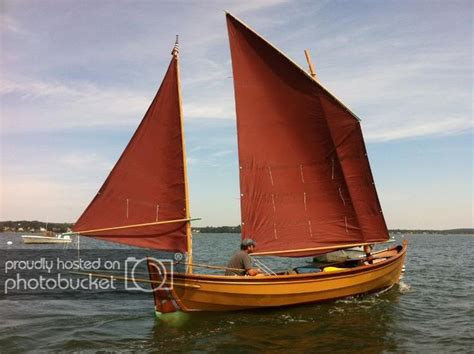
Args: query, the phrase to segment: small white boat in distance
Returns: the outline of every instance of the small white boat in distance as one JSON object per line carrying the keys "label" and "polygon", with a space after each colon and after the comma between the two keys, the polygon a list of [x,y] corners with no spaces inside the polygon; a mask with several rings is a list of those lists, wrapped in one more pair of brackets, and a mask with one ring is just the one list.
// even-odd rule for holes
{"label": "small white boat in distance", "polygon": [[58,235],[51,236],[41,235],[22,235],[23,243],[26,244],[64,244],[71,243],[71,239],[69,235],[58,234]]}

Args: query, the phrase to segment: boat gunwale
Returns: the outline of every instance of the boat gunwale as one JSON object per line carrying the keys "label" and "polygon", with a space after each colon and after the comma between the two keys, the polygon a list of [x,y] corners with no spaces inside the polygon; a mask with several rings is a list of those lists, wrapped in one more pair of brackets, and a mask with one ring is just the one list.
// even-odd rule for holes
{"label": "boat gunwale", "polygon": [[[396,255],[385,260],[374,264],[371,264],[334,272],[323,272],[303,274],[297,274],[277,275],[253,277],[249,276],[232,276],[205,274],[199,274],[173,273],[173,278],[185,281],[193,281],[209,283],[225,283],[238,285],[239,284],[252,284],[259,283],[263,284],[272,283],[276,284],[280,283],[295,282],[295,283],[308,280],[308,281],[331,278],[345,278],[355,276],[361,273],[366,273],[384,268],[390,266],[406,254],[407,246],[408,243],[405,239],[402,244],[402,248]],[[397,246],[393,247],[386,251],[396,250]]]}

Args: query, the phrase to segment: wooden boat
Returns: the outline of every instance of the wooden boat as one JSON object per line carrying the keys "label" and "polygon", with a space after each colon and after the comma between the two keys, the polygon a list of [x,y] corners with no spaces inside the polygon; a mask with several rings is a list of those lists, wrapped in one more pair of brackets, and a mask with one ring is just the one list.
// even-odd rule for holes
{"label": "wooden boat", "polygon": [[[256,239],[259,256],[308,257],[335,250],[387,242],[389,236],[375,187],[358,118],[317,80],[310,63],[311,73],[307,73],[247,26],[230,14],[226,14],[233,66],[237,121],[241,197],[242,237]],[[162,313],[181,311],[222,311],[285,306],[322,301],[371,292],[390,287],[398,282],[406,254],[407,244],[392,247],[371,257],[320,268],[305,274],[279,274],[257,277],[196,274],[193,269],[191,224],[182,115],[178,49],[176,45],[172,52],[172,59],[160,88],[133,137],[97,195],[76,223],[74,231],[83,235],[136,246],[185,254],[186,273],[174,273],[172,281],[153,259],[147,260],[150,280],[154,293],[156,311]]]}
{"label": "wooden boat", "polygon": [[[167,290],[158,290],[154,292],[156,312],[163,313],[181,311],[187,312],[200,311],[225,311],[286,306],[318,302],[337,299],[355,295],[369,293],[382,289],[389,288],[398,282],[405,257],[406,244],[386,251],[376,257],[382,261],[371,265],[363,265],[353,268],[341,269],[337,271],[302,274],[278,275],[256,277],[242,276],[222,276],[194,274],[183,274],[175,273],[173,280],[173,289]],[[150,278],[155,284],[159,284],[163,281],[161,273],[157,272],[157,268],[149,266]]]}

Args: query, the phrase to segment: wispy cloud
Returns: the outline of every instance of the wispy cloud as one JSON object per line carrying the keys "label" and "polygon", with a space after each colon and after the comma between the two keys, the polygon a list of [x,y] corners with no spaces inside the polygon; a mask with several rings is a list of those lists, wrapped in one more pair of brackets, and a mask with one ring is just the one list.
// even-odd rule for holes
{"label": "wispy cloud", "polygon": [[44,179],[38,179],[38,176],[13,176],[11,177],[2,177],[2,185],[9,187],[7,188],[2,188],[0,215],[0,220],[18,220],[24,219],[26,215],[33,218],[41,220],[48,220],[54,222],[70,222],[77,219],[83,209],[90,202],[86,199],[90,196],[87,192],[88,188],[79,184],[72,185],[66,182],[57,182],[50,178]]}
{"label": "wispy cloud", "polygon": [[9,16],[4,13],[0,13],[0,32],[10,32],[16,34],[23,34],[27,33],[26,29],[16,20],[13,18]]}
{"label": "wispy cloud", "polygon": [[191,157],[188,156],[186,159],[188,165],[190,166],[194,166],[198,165],[201,162],[199,158]]}
{"label": "wispy cloud", "polygon": [[91,170],[96,171],[106,171],[111,169],[112,165],[111,161],[104,158],[96,153],[89,153],[79,152],[71,152],[59,157],[55,162],[59,165],[61,169],[69,170],[69,172],[74,169],[73,173],[77,173],[77,171],[84,173]]}
{"label": "wispy cloud", "polygon": [[459,118],[449,117],[443,117],[442,121],[431,120],[427,119],[414,119],[412,123],[409,125],[396,126],[395,124],[389,129],[379,127],[378,129],[373,129],[364,134],[365,136],[366,140],[376,142],[381,141],[385,141],[408,138],[432,136],[447,135],[455,134],[468,131],[473,127],[472,119],[463,117]]}
{"label": "wispy cloud", "polygon": [[70,82],[27,80],[16,80],[2,79],[1,84],[3,133],[16,132],[36,132],[66,129],[77,127],[115,126],[119,125],[136,124],[147,109],[152,97],[151,92],[148,97],[139,93],[115,87],[101,87],[89,82]]}
{"label": "wispy cloud", "polygon": [[194,103],[184,104],[183,110],[187,118],[207,118],[228,119],[233,118],[234,114],[234,107],[230,102],[224,106],[221,101],[220,104],[210,103]]}
{"label": "wispy cloud", "polygon": [[255,0],[253,1],[234,1],[228,2],[229,8],[237,12],[241,13],[245,13],[251,11],[256,11],[260,10],[265,9],[290,2],[290,0]]}
{"label": "wispy cloud", "polygon": [[215,157],[222,157],[227,156],[236,152],[235,150],[229,149],[225,149],[227,150],[222,150],[214,152],[213,155]]}

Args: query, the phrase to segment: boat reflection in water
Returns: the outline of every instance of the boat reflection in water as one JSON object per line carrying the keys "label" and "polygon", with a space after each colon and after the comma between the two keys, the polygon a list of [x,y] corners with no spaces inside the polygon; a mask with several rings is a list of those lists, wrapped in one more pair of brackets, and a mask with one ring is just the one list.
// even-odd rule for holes
{"label": "boat reflection in water", "polygon": [[[398,317],[396,304],[401,295],[397,284],[392,289],[379,295],[375,294],[362,297],[355,297],[329,302],[321,303],[317,306],[304,305],[288,308],[245,311],[226,313],[196,313],[191,316],[182,312],[179,320],[157,321],[152,330],[153,346],[157,349],[172,349],[178,351],[196,350],[201,351],[224,349],[235,351],[265,351],[291,348],[296,351],[309,352],[327,352],[329,347],[331,352],[353,352],[357,351],[375,353],[396,351],[400,344],[394,334]],[[196,340],[182,340],[182,338],[196,338]]]}

